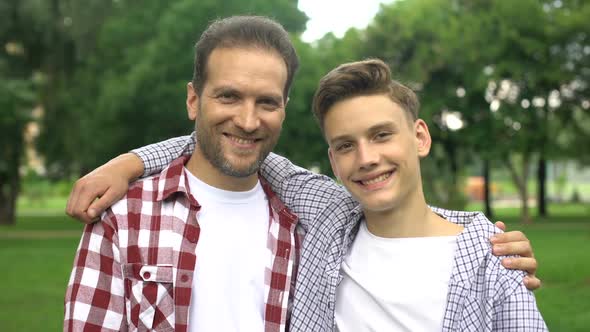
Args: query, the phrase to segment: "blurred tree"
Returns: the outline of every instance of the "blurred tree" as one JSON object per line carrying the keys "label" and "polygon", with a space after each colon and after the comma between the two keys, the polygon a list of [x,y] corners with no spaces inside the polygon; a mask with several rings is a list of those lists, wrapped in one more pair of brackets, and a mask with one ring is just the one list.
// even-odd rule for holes
{"label": "blurred tree", "polygon": [[430,203],[451,208],[463,208],[466,201],[461,189],[461,166],[469,159],[463,142],[468,141],[460,130],[462,125],[457,112],[457,89],[465,86],[464,79],[471,73],[466,73],[462,63],[457,61],[458,42],[462,38],[458,33],[458,14],[455,7],[442,0],[419,0],[396,2],[386,6],[382,6],[373,23],[367,28],[366,39],[365,56],[377,56],[390,64],[395,78],[405,83],[417,91],[422,104],[420,116],[428,123],[433,140],[431,155],[422,162],[425,192]]}
{"label": "blurred tree", "polygon": [[283,0],[270,3],[266,1],[202,1],[178,0],[165,2],[153,0],[139,2],[118,0],[114,2],[111,14],[104,21],[97,33],[95,47],[78,65],[70,83],[60,96],[59,111],[71,116],[47,116],[45,124],[44,138],[60,128],[71,128],[76,140],[68,139],[65,135],[40,140],[52,170],[57,173],[88,170],[104,162],[115,155],[154,141],[190,132],[194,124],[186,121],[185,104],[186,84],[192,78],[193,62],[193,46],[200,34],[213,19],[232,15],[252,13],[274,17],[290,31],[297,33],[304,31],[306,16],[297,9],[295,0]]}
{"label": "blurred tree", "polygon": [[[421,116],[429,123],[434,142],[430,159],[424,161],[425,185],[431,201],[448,206],[453,206],[448,198],[460,197],[458,186],[460,165],[471,160],[467,157],[472,151],[483,160],[483,173],[486,180],[486,210],[490,214],[489,181],[492,160],[500,160],[509,170],[521,196],[523,221],[529,222],[527,181],[530,160],[539,160],[543,170],[544,160],[557,154],[565,140],[550,139],[568,130],[566,124],[573,122],[580,128],[580,121],[573,121],[574,112],[565,107],[567,95],[560,92],[563,88],[582,81],[566,69],[572,57],[571,49],[584,50],[584,45],[575,44],[583,36],[588,36],[587,28],[571,6],[581,6],[581,2],[573,1],[565,8],[562,2],[527,0],[516,3],[478,0],[470,1],[415,0],[395,3],[383,7],[367,31],[367,54],[379,56],[389,62],[397,77],[418,89],[422,104]],[[445,190],[437,195],[437,183]],[[543,191],[539,196],[546,197]]]}
{"label": "blurred tree", "polygon": [[294,40],[301,63],[300,71],[295,79],[287,109],[287,114],[280,140],[275,152],[288,156],[293,162],[308,168],[317,168],[322,173],[333,176],[327,154],[328,147],[314,118],[311,111],[311,103],[320,78],[330,70],[342,63],[359,60],[358,46],[361,38],[358,30],[351,29],[341,38],[337,38],[330,33],[312,44],[305,44],[296,37]]}
{"label": "blurred tree", "polygon": [[[72,1],[58,0],[45,1],[23,0],[7,0],[0,4],[0,69],[2,76],[0,83],[2,106],[1,122],[3,127],[2,151],[3,155],[0,183],[2,190],[0,218],[3,222],[13,223],[16,198],[20,181],[19,168],[23,158],[23,131],[30,117],[33,106],[52,117],[60,93],[75,68],[77,50],[92,43],[92,39],[87,36],[94,28],[93,24],[100,23],[101,13],[109,8],[110,1],[89,0],[83,6]],[[80,20],[79,29],[72,30],[73,14],[85,11],[87,20]],[[73,137],[68,130],[60,130],[64,142]]]}

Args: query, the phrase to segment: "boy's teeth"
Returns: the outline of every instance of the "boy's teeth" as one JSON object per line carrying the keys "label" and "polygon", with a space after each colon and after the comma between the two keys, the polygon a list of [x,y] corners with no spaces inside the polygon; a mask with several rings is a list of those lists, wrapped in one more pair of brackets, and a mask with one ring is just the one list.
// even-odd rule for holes
{"label": "boy's teeth", "polygon": [[376,183],[382,181],[386,179],[390,176],[390,173],[386,173],[382,175],[370,180],[364,181],[361,182],[365,185],[368,185]]}

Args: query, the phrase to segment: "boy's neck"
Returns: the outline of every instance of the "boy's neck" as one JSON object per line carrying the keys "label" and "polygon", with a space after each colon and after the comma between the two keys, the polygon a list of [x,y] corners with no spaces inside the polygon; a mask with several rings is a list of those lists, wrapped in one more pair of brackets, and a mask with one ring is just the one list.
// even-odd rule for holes
{"label": "boy's neck", "polygon": [[459,234],[463,229],[463,227],[448,221],[435,213],[427,206],[423,195],[417,195],[412,199],[407,199],[399,206],[386,211],[364,211],[366,221],[368,230],[374,235],[379,237],[390,238],[424,237],[443,236],[451,236]]}

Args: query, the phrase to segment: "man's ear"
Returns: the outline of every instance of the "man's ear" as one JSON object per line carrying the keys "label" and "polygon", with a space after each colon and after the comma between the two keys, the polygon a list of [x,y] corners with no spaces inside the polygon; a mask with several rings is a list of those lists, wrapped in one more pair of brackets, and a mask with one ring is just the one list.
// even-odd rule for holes
{"label": "man's ear", "polygon": [[328,148],[328,153],[331,167],[334,174],[337,178],[338,179],[340,179],[338,169],[336,165],[336,163],[334,159],[333,152],[331,148]]}
{"label": "man's ear", "polygon": [[414,130],[416,138],[417,146],[417,153],[420,158],[426,157],[429,153],[431,147],[432,141],[427,124],[421,119],[417,119],[414,124]]}
{"label": "man's ear", "polygon": [[187,93],[186,102],[188,118],[193,121],[196,120],[198,112],[199,102],[199,97],[194,88],[192,82],[187,83]]}

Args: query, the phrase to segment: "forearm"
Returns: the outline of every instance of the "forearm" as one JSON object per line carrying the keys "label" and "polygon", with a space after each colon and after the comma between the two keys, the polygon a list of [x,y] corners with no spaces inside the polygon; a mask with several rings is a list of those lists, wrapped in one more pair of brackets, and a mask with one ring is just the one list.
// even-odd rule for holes
{"label": "forearm", "polygon": [[134,153],[125,153],[114,158],[105,164],[96,169],[92,173],[104,172],[105,171],[110,174],[111,172],[119,174],[124,178],[128,179],[130,183],[131,182],[141,177],[144,172],[144,165],[142,160],[139,156]]}
{"label": "forearm", "polygon": [[191,154],[194,150],[195,144],[194,133],[190,135],[177,137],[132,150],[131,152],[137,156],[142,162],[142,168],[143,172],[140,176],[145,177],[159,172],[174,160],[183,155]]}
{"label": "forearm", "polygon": [[272,189],[291,211],[295,213],[299,218],[299,222],[306,228],[315,218],[318,213],[331,201],[336,197],[340,197],[347,192],[339,185],[330,178],[324,175],[317,174],[293,164],[287,159],[277,154],[271,153],[262,164],[260,170],[261,174],[269,183]]}

